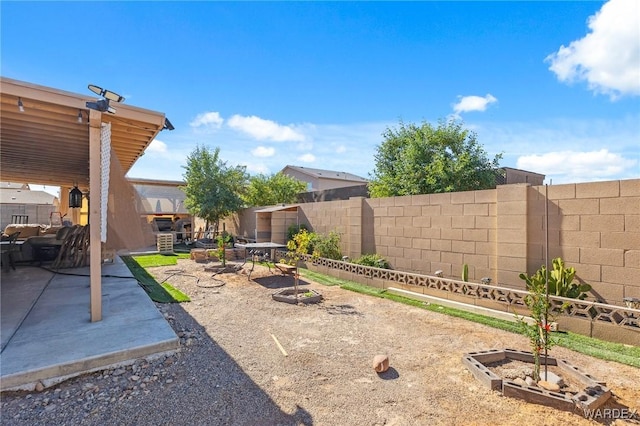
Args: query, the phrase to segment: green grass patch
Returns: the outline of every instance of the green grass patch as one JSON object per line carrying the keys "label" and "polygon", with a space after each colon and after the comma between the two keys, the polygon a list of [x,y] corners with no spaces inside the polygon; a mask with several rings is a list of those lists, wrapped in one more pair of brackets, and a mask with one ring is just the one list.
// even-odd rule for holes
{"label": "green grass patch", "polygon": [[[407,297],[392,294],[383,289],[376,288],[310,271],[304,269],[303,276],[307,276],[318,283],[331,286],[338,285],[344,289],[371,296],[390,300],[419,308],[460,318],[518,334],[522,334],[518,323],[512,322],[435,304],[425,302]],[[558,345],[599,359],[616,362],[635,367],[640,368],[640,347],[605,341],[570,332],[559,332],[552,335],[558,339]]]}
{"label": "green grass patch", "polygon": [[139,265],[143,268],[154,267],[167,266],[171,266],[176,265],[178,259],[189,259],[191,254],[185,253],[179,253],[177,254],[153,254],[133,256],[133,258],[136,262]]}
{"label": "green grass patch", "polygon": [[337,278],[332,277],[312,271],[306,269],[298,268],[299,272],[302,277],[306,277],[314,281],[322,284],[328,286],[342,285],[345,281]]}
{"label": "green grass patch", "polygon": [[[152,275],[146,271],[144,264],[148,267],[153,266],[168,266],[175,265],[179,256],[148,255],[142,256],[123,256],[122,259],[137,280],[153,301],[161,303],[168,303],[187,302],[191,299],[179,290],[173,287],[168,283],[159,284]],[[159,256],[166,257],[166,259],[156,258]],[[157,264],[161,261],[174,263],[163,263]]]}

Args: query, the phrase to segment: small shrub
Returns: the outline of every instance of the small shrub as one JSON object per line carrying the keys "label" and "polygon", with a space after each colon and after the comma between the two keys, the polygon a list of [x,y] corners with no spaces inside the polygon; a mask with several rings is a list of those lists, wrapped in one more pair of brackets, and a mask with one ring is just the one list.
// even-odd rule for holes
{"label": "small shrub", "polygon": [[308,231],[308,227],[304,224],[299,224],[301,225],[295,224],[290,224],[287,230],[287,241],[290,241],[294,239],[295,235],[299,233],[300,231],[304,230]]}
{"label": "small shrub", "polygon": [[[552,268],[549,272],[548,281],[548,288],[549,294],[568,298],[584,300],[587,296],[587,292],[592,288],[589,284],[576,282],[575,279],[576,270],[572,267],[566,268],[562,259],[559,257],[552,260]],[[547,271],[544,265],[530,277],[523,273],[518,276],[527,283],[527,289],[531,291],[540,285],[546,286]]]}
{"label": "small shrub", "polygon": [[383,257],[377,254],[365,254],[354,260],[353,259],[352,263],[358,264],[366,266],[376,267],[386,269],[390,269],[390,266],[387,260]]}
{"label": "small shrub", "polygon": [[328,236],[314,233],[312,235],[312,252],[314,256],[337,260],[339,260],[343,257],[339,246],[340,244],[340,236],[336,231],[331,231]]}

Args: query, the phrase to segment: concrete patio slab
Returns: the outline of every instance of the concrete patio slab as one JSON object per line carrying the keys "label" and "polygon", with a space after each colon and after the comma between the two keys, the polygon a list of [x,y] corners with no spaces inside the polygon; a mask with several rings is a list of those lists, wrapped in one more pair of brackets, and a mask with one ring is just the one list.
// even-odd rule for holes
{"label": "concrete patio slab", "polygon": [[3,273],[0,287],[2,300],[2,341],[0,390],[33,389],[38,381],[48,386],[70,377],[124,363],[131,362],[136,359],[177,350],[179,345],[178,338],[170,326],[121,260],[117,258],[113,264],[103,264],[102,275],[103,320],[94,323],[90,322],[89,302],[90,298],[89,277],[89,268],[66,269],[55,273],[36,267],[20,267],[15,271]]}

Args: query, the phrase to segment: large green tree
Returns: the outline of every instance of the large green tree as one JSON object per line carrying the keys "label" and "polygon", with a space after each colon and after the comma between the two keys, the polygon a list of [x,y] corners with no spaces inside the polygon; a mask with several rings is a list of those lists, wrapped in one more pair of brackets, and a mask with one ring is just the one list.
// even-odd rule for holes
{"label": "large green tree", "polygon": [[497,170],[502,154],[496,155],[493,160],[489,159],[485,151],[477,141],[475,133],[463,128],[461,122],[453,120],[445,121],[440,119],[437,128],[424,121],[421,126],[400,122],[399,128],[387,128],[383,134],[384,141],[377,147],[373,176],[369,184],[369,190],[372,197],[382,197],[486,189],[495,187]]}
{"label": "large green tree", "polygon": [[191,214],[202,218],[217,227],[218,221],[243,207],[243,201],[241,196],[244,190],[248,178],[245,166],[229,166],[219,158],[219,148],[211,149],[199,145],[187,158],[187,165],[182,167],[186,170],[183,176],[185,183],[183,189],[186,195],[185,205]]}
{"label": "large green tree", "polygon": [[249,178],[249,183],[243,196],[243,198],[247,206],[267,206],[284,203],[292,203],[297,201],[297,195],[306,190],[306,183],[279,172],[271,175],[259,174]]}

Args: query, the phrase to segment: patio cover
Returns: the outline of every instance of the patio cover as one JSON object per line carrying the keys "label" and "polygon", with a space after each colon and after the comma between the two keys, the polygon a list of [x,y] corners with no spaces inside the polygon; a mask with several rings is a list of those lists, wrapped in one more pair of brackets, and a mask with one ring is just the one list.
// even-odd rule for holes
{"label": "patio cover", "polygon": [[[165,114],[118,103],[111,104],[116,110],[115,114],[102,113],[86,107],[86,101],[97,101],[94,97],[72,93],[7,78],[0,76],[0,181],[52,185],[69,188],[77,184],[82,191],[89,189],[92,201],[90,208],[90,259],[101,259],[100,226],[100,166],[100,130],[103,123],[111,123],[111,149],[125,174],[165,125]],[[90,265],[91,283],[91,321],[98,321],[102,319],[101,289],[101,261],[92,261]],[[61,190],[61,204],[65,203],[65,191]],[[23,112],[19,107],[19,100],[23,106]]]}
{"label": "patio cover", "polygon": [[[86,101],[97,101],[94,97],[72,93],[7,78],[0,76],[0,180],[8,182],[23,182],[70,187],[77,183],[83,189],[89,186],[89,111],[86,107]],[[143,109],[120,103],[111,103],[117,114],[101,114],[102,123],[111,123],[111,146],[125,172],[129,170],[164,126],[166,116],[162,113]],[[18,97],[22,102],[25,112],[19,112]],[[77,122],[79,113],[82,117],[82,123]]]}

